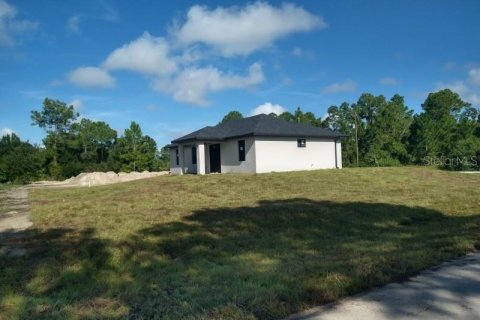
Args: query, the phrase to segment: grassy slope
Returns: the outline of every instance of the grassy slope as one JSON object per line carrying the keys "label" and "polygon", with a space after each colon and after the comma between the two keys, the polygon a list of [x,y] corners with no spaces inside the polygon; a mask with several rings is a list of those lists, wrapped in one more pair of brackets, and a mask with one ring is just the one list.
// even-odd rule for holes
{"label": "grassy slope", "polygon": [[36,190],[30,194],[33,201],[34,237],[26,243],[32,249],[29,256],[19,259],[0,260],[0,318],[115,318],[127,316],[136,319],[159,317],[168,319],[191,318],[279,318],[314,305],[331,301],[367,288],[403,278],[429,266],[472,250],[479,244],[480,209],[480,176],[418,168],[364,168],[307,172],[255,175],[225,175],[165,177],[97,188]]}

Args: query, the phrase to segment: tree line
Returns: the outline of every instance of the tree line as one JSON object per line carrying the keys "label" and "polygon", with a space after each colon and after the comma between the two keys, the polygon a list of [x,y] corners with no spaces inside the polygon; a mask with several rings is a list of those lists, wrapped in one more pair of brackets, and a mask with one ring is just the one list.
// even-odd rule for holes
{"label": "tree line", "polygon": [[[480,112],[470,104],[462,100],[456,92],[446,89],[428,95],[422,106],[422,111],[416,114],[405,105],[404,98],[397,94],[388,100],[382,95],[362,94],[356,102],[330,106],[324,118],[318,117],[312,112],[303,112],[299,106],[295,111],[271,116],[298,123],[307,123],[315,126],[329,128],[345,134],[342,144],[343,163],[346,167],[361,166],[433,165],[455,170],[480,170]],[[154,140],[143,133],[138,123],[134,122],[120,135],[106,123],[83,118],[71,107],[58,100],[45,98],[42,109],[31,111],[32,124],[47,131],[41,147],[22,140],[15,134],[6,135],[0,138],[0,183],[11,182],[25,183],[42,178],[64,179],[82,172],[101,171],[135,171],[168,169],[169,157],[165,147],[159,152]],[[220,123],[233,119],[244,118],[239,111],[227,113]]]}
{"label": "tree line", "polygon": [[[388,100],[382,95],[375,96],[369,93],[363,93],[355,104],[346,102],[329,107],[327,114],[324,119],[318,117],[312,112],[303,112],[299,106],[294,112],[284,112],[279,115],[271,114],[271,116],[294,122],[311,124],[315,126],[329,128],[340,132],[346,135],[342,142],[343,163],[346,167],[361,166],[432,165],[454,170],[478,170],[480,166],[480,112],[470,104],[462,100],[458,94],[447,89],[433,93],[430,93],[422,105],[422,111],[417,115],[405,105],[404,98],[397,94]],[[233,119],[244,118],[239,111],[232,111],[225,116],[220,123]]]}
{"label": "tree line", "polygon": [[43,147],[33,145],[27,141],[23,141],[13,133],[0,138],[0,183],[11,182],[25,183],[42,178],[64,179],[76,175],[81,172],[102,171],[128,172],[135,171],[155,171],[168,168],[168,156],[158,152],[156,142],[149,135],[144,135],[138,123],[132,122],[121,136],[105,122],[81,118],[74,108],[58,100],[45,98],[42,109],[31,111],[32,125],[38,126],[46,131],[46,136],[43,140]]}

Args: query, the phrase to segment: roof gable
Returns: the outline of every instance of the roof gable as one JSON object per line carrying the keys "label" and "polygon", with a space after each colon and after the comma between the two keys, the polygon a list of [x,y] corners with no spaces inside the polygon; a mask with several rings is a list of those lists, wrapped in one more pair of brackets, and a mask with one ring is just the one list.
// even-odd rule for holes
{"label": "roof gable", "polygon": [[215,126],[208,126],[176,139],[171,143],[178,143],[190,141],[218,141],[247,136],[285,137],[321,138],[337,138],[345,136],[338,132],[325,128],[316,127],[309,124],[290,122],[282,119],[273,117],[269,115],[261,114],[260,115],[234,120],[230,120]]}

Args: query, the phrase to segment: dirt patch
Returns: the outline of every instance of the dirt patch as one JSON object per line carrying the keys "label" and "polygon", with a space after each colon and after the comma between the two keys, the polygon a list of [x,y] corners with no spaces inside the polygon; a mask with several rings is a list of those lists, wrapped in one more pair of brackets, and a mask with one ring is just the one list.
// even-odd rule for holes
{"label": "dirt patch", "polygon": [[28,192],[26,188],[15,188],[0,193],[0,255],[17,256],[22,256],[27,252],[24,248],[16,244],[20,238],[21,239],[27,236],[27,230],[32,224],[29,213]]}
{"label": "dirt patch", "polygon": [[112,172],[101,172],[81,173],[75,177],[73,177],[64,181],[57,182],[47,181],[43,181],[35,182],[29,186],[38,186],[79,187],[87,187],[111,184],[131,181],[135,180],[155,177],[169,174],[169,171],[153,172],[144,171],[142,172],[136,172],[126,173],[122,172],[118,173]]}

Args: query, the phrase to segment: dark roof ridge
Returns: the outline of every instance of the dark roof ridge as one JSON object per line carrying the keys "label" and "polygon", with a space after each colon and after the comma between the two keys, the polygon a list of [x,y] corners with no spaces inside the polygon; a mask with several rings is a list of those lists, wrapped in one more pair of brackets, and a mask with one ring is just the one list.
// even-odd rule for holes
{"label": "dark roof ridge", "polygon": [[291,122],[287,120],[265,114],[260,114],[240,119],[234,119],[212,126],[208,126],[176,139],[171,142],[176,143],[201,140],[208,141],[220,141],[243,136],[268,136],[291,137],[325,138],[334,139],[340,138],[345,135],[327,128],[318,127],[308,123]]}

